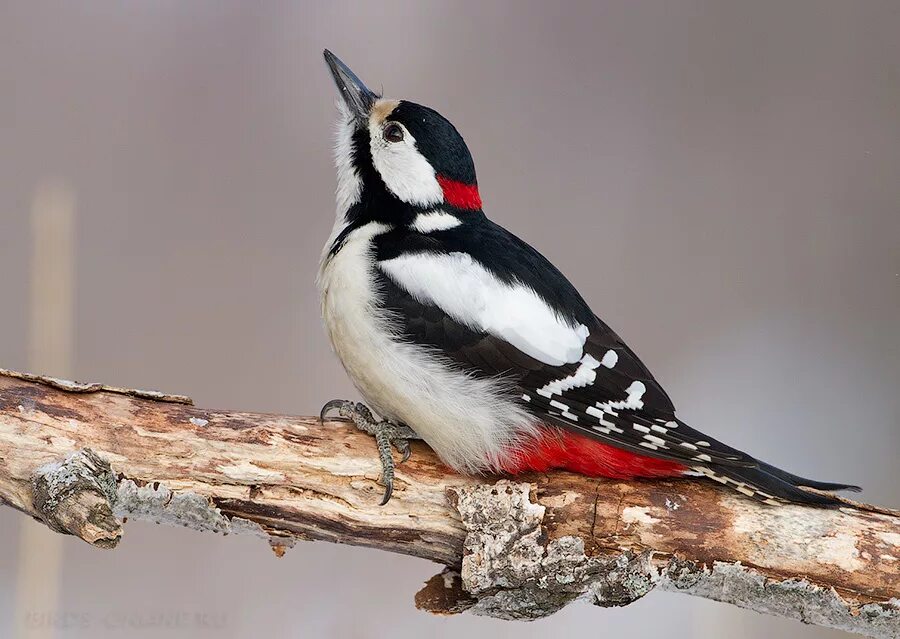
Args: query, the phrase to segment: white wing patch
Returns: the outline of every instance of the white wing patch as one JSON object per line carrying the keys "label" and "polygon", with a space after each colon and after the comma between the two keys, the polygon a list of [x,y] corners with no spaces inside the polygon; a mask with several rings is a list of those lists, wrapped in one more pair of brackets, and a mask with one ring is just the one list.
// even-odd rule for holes
{"label": "white wing patch", "polygon": [[404,288],[420,302],[438,306],[456,321],[470,328],[500,337],[526,354],[546,364],[557,366],[581,360],[589,329],[583,325],[573,326],[560,318],[531,288],[520,284],[507,284],[498,279],[466,253],[435,254],[419,253],[399,256],[379,263],[380,268],[398,285]]}

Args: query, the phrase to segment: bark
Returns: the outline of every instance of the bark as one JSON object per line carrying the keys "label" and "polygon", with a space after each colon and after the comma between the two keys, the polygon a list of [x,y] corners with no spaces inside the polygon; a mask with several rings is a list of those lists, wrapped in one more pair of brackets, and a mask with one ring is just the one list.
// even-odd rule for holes
{"label": "bark", "polygon": [[531,619],[547,615],[580,598],[604,607],[626,605],[656,588],[697,595],[764,612],[877,637],[900,637],[900,512],[850,502],[838,509],[763,505],[707,482],[689,480],[638,482],[595,480],[567,473],[533,474],[509,479],[460,477],[443,466],[426,446],[415,442],[411,459],[398,467],[393,500],[380,508],[379,466],[373,440],[342,421],[320,424],[314,418],[202,410],[185,397],[68,382],[0,370],[0,499],[57,530],[104,548],[116,547],[126,518],[181,525],[204,531],[254,534],[268,541],[279,555],[298,540],[318,540],[367,546],[429,559],[448,566],[416,596],[417,606],[438,613],[470,612],[508,619]]}

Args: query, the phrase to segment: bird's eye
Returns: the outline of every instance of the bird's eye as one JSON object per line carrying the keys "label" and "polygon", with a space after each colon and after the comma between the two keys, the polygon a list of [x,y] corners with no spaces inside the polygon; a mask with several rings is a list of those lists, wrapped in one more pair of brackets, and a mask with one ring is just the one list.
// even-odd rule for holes
{"label": "bird's eye", "polygon": [[394,143],[401,142],[404,138],[404,133],[402,128],[399,124],[392,123],[385,127],[383,131],[383,136],[386,141]]}

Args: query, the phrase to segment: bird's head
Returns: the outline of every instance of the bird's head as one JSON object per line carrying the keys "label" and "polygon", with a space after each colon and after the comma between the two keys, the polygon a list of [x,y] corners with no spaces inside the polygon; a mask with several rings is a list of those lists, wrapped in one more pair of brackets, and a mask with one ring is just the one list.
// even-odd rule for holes
{"label": "bird's head", "polygon": [[473,161],[463,138],[448,120],[432,109],[409,101],[383,98],[369,89],[345,64],[326,49],[324,55],[341,97],[338,105],[341,112],[337,133],[338,203],[339,214],[393,223],[425,211],[447,209],[457,212],[482,210]]}

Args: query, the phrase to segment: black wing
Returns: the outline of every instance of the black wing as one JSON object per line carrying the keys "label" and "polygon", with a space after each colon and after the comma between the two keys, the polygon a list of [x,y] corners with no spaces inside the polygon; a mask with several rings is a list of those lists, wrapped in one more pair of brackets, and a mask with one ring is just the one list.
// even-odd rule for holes
{"label": "black wing", "polygon": [[[676,418],[671,400],[640,360],[614,332],[596,318],[584,350],[599,362],[611,349],[618,354],[614,368],[599,366],[593,383],[553,393],[541,392],[547,385],[575,376],[579,363],[554,366],[536,360],[497,336],[476,332],[457,322],[437,306],[422,303],[388,278],[383,276],[379,283],[386,307],[393,312],[400,335],[413,343],[434,348],[436,353],[450,359],[463,370],[482,376],[501,376],[514,382],[518,393],[517,399],[528,406],[529,410],[549,423],[563,427],[631,451],[692,466],[706,462],[743,466],[755,466],[755,460],[691,428]],[[628,389],[636,380],[645,386],[640,408],[614,408],[628,396]],[[607,411],[601,411],[597,405],[611,405]]]}
{"label": "black wing", "polygon": [[465,250],[500,278],[510,282],[529,282],[538,294],[562,316],[586,326],[590,330],[583,351],[596,363],[588,384],[583,373],[576,377],[584,361],[556,366],[536,360],[498,336],[472,329],[456,321],[438,306],[422,302],[376,268],[383,304],[397,323],[393,328],[408,341],[431,348],[471,374],[504,377],[513,381],[519,395],[517,399],[542,420],[633,452],[679,463],[749,494],[760,496],[750,485],[764,491],[763,497],[774,496],[797,501],[831,503],[831,498],[821,498],[796,487],[801,485],[826,490],[844,489],[848,486],[811,481],[783,472],[696,430],[676,418],[673,402],[640,359],[609,326],[595,316],[568,280],[533,248],[489,221],[481,220],[473,243],[471,226],[464,237],[455,229],[421,238],[386,237],[378,247],[379,257],[389,259],[419,240],[418,251],[440,253]]}

